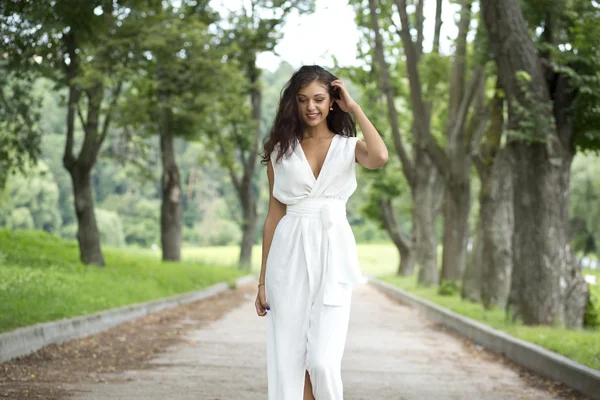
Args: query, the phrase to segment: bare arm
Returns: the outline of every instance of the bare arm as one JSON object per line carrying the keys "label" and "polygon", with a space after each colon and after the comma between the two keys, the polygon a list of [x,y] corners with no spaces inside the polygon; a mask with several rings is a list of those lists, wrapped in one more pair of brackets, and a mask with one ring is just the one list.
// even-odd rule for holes
{"label": "bare arm", "polygon": [[353,100],[341,79],[330,82],[332,87],[339,92],[339,99],[335,100],[342,111],[352,113],[356,119],[365,138],[365,142],[358,140],[356,147],[356,160],[363,166],[369,169],[376,169],[382,167],[388,161],[388,150],[381,136],[358,104]]}
{"label": "bare arm", "polygon": [[269,206],[267,216],[264,225],[262,248],[262,256],[261,269],[259,279],[259,288],[256,303],[255,303],[258,316],[265,316],[269,306],[266,300],[264,282],[265,282],[266,268],[266,262],[274,234],[275,229],[279,222],[286,212],[286,205],[282,203],[273,197],[274,173],[270,160],[267,165],[267,173],[270,190]]}
{"label": "bare arm", "polygon": [[369,169],[376,169],[382,167],[388,161],[388,150],[383,140],[378,132],[361,108],[356,102],[351,111],[355,117],[365,138],[364,142],[360,140],[357,142],[356,149],[356,158],[359,164]]}

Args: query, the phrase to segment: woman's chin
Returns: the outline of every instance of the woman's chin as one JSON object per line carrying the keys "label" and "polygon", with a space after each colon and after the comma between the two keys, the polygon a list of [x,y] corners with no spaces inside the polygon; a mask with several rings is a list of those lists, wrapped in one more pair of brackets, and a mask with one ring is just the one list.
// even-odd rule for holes
{"label": "woman's chin", "polygon": [[320,118],[316,120],[312,120],[310,119],[304,118],[304,123],[306,126],[315,127],[319,125],[325,121],[325,119],[324,118]]}

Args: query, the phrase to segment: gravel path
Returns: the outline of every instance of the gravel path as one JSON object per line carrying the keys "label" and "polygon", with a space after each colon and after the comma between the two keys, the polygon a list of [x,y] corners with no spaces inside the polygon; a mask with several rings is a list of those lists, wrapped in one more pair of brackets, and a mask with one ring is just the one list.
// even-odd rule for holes
{"label": "gravel path", "polygon": [[[350,330],[343,366],[346,400],[373,399],[381,400],[472,399],[498,400],[503,399],[562,399],[578,397],[558,385],[558,389],[549,382],[526,374],[501,358],[491,354],[446,331],[441,327],[419,316],[417,312],[394,301],[370,287],[364,286],[357,289],[354,295]],[[105,375],[102,383],[84,383],[67,387],[77,400],[158,399],[254,400],[266,399],[265,346],[265,321],[255,316],[253,309],[254,292],[250,289],[245,295],[245,301],[218,320],[202,328],[188,331],[183,342],[173,346],[150,362],[155,368],[140,370],[131,370]]]}
{"label": "gravel path", "polygon": [[[266,400],[265,321],[255,315],[253,304],[256,292],[255,285],[251,284],[206,300],[151,315],[84,339],[74,340],[59,346],[49,346],[36,353],[0,365],[0,398],[59,400],[167,400]],[[354,293],[350,328],[343,366],[346,400],[416,400],[585,399],[570,389],[530,374],[504,359],[476,346],[422,317],[414,310],[402,305],[368,286],[361,286]]]}

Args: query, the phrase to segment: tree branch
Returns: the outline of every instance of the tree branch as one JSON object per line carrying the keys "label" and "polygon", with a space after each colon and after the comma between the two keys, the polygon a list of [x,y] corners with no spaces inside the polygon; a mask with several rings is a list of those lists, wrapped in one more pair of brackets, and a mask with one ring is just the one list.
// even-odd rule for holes
{"label": "tree branch", "polygon": [[415,178],[414,167],[404,146],[400,132],[399,124],[395,104],[395,95],[389,71],[388,66],[385,60],[383,44],[378,20],[378,16],[375,3],[375,0],[369,0],[371,22],[371,26],[375,36],[375,59],[381,75],[381,89],[384,93],[386,97],[387,109],[391,127],[395,150],[399,157],[403,168],[403,172],[409,184],[413,186],[415,182]]}
{"label": "tree branch", "polygon": [[442,17],[442,6],[443,0],[436,0],[435,26],[434,36],[432,50],[433,53],[439,54],[440,37],[441,33],[442,20],[441,15]]}
{"label": "tree branch", "polygon": [[[223,162],[228,171],[238,194],[241,198],[242,190],[241,183],[233,167],[233,162]],[[224,159],[228,157],[228,153],[225,148],[221,135],[217,133],[216,135],[218,144],[222,154]]]}
{"label": "tree branch", "polygon": [[122,88],[123,81],[121,79],[118,83],[116,88],[113,93],[113,95],[109,107],[106,113],[100,137],[98,142],[99,144],[98,148],[100,148],[107,136],[109,126],[121,92]]}
{"label": "tree branch", "polygon": [[424,31],[423,33],[424,25],[424,0],[418,0],[416,11],[416,22],[417,36],[416,47],[417,57],[418,59],[422,56],[423,51]]}
{"label": "tree branch", "polygon": [[480,89],[484,84],[483,66],[479,65],[473,71],[466,91],[467,95],[463,97],[458,108],[455,112],[454,121],[454,125],[449,127],[448,137],[451,142],[460,143],[460,138],[464,136],[464,128],[470,106]]}
{"label": "tree branch", "polygon": [[84,133],[87,137],[88,133],[88,129],[86,121],[82,113],[81,108],[79,104],[77,104],[77,113],[84,131]]}
{"label": "tree branch", "polygon": [[461,0],[461,16],[458,33],[456,40],[456,48],[452,70],[452,75],[450,89],[450,96],[446,132],[450,132],[456,124],[456,118],[458,115],[458,110],[463,99],[465,88],[467,39],[471,18],[471,10],[472,0]]}
{"label": "tree branch", "polygon": [[378,200],[384,226],[390,237],[398,248],[402,248],[403,251],[410,250],[411,246],[410,240],[401,233],[393,208],[392,204],[390,199],[385,199],[381,197]]}
{"label": "tree branch", "polygon": [[75,116],[79,101],[80,93],[76,86],[74,81],[77,75],[78,70],[77,41],[74,33],[72,30],[64,36],[65,44],[70,61],[69,65],[65,65],[66,69],[67,85],[69,89],[66,124],[67,128],[64,154],[63,155],[63,165],[70,172],[76,160],[73,154]]}
{"label": "tree branch", "polygon": [[400,34],[403,44],[406,56],[406,62],[409,79],[411,97],[413,113],[413,117],[418,134],[416,142],[417,146],[424,147],[439,170],[443,174],[446,179],[450,169],[449,159],[445,152],[431,135],[427,110],[423,100],[421,84],[418,69],[416,51],[410,35],[410,27],[409,20],[406,8],[406,0],[395,0],[400,16],[402,27]]}

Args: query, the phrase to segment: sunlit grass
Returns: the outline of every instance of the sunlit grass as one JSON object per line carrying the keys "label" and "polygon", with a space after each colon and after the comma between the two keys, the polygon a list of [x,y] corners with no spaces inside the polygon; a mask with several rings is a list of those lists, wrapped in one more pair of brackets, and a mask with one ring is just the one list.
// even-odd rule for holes
{"label": "sunlit grass", "polygon": [[172,263],[159,262],[158,257],[148,256],[145,251],[131,252],[124,250],[104,249],[106,266],[102,268],[83,265],[78,261],[79,255],[77,245],[42,232],[21,231],[11,232],[0,230],[0,332],[37,323],[83,315],[115,307],[162,298],[207,287],[219,282],[232,282],[245,273],[233,268],[192,262]]}
{"label": "sunlit grass", "polygon": [[589,367],[600,370],[600,330],[571,330],[554,327],[534,327],[515,324],[505,319],[504,309],[485,310],[480,304],[462,300],[459,295],[451,296],[440,296],[435,288],[418,285],[415,277],[386,276],[382,279],[411,293],[440,305],[460,314],[466,316],[521,339],[535,343],[547,349],[563,355]]}

